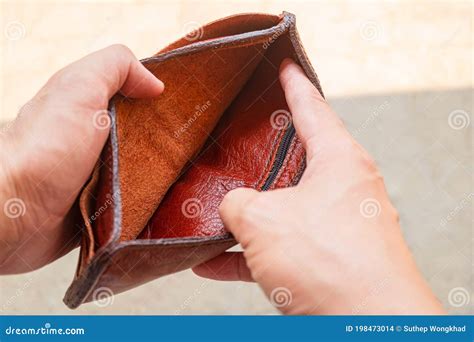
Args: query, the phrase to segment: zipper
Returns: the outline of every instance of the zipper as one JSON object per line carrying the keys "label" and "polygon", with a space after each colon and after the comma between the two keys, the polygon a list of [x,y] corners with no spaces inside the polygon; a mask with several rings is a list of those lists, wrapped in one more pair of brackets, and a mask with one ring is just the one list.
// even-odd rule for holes
{"label": "zipper", "polygon": [[287,154],[288,150],[295,135],[295,129],[292,124],[285,133],[280,144],[276,153],[276,156],[270,172],[261,189],[263,191],[268,190],[275,180],[282,166]]}

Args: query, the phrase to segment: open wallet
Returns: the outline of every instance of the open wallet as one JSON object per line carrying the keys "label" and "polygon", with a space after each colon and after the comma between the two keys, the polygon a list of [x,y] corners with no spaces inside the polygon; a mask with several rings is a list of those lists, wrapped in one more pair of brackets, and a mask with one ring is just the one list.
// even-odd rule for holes
{"label": "open wallet", "polygon": [[305,168],[305,152],[297,136],[279,79],[279,66],[286,56],[300,64],[309,79],[322,94],[318,79],[301,44],[295,25],[295,15],[285,12],[278,16],[263,14],[239,14],[206,25],[170,45],[152,57],[142,60],[143,65],[166,84],[166,89],[160,96],[150,99],[130,99],[116,93],[109,104],[110,135],[89,181],[83,189],[78,200],[81,213],[82,236],[79,261],[75,277],[63,300],[71,308],[128,290],[162,276],[193,267],[214,257],[237,243],[226,230],[217,209],[227,191],[240,187],[248,187],[262,191],[293,186],[297,184]]}

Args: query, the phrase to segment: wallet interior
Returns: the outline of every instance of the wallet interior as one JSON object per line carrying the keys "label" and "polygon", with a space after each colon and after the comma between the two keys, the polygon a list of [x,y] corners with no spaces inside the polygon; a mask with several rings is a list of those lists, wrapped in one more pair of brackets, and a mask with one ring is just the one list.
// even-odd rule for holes
{"label": "wallet interior", "polygon": [[[266,190],[276,186],[276,176],[280,174],[283,160],[296,147],[290,144],[295,133],[292,125],[278,126],[289,112],[279,80],[279,65],[285,57],[295,58],[288,30],[279,17],[263,15],[235,17],[232,25],[207,25],[198,42],[189,37],[175,42],[155,56],[141,61],[151,72],[165,83],[165,90],[160,96],[150,99],[131,99],[118,95],[113,99],[118,146],[118,158],[122,213],[120,241],[139,239],[168,239],[188,237],[217,236],[227,234],[218,214],[218,207],[223,197],[229,190],[243,186]],[[90,237],[88,249],[89,255],[109,241],[111,230],[100,224],[100,212],[114,200],[106,189],[106,173],[100,171],[108,152],[105,150],[80,198],[81,212]],[[255,35],[255,31],[264,31],[279,25],[273,34]],[[180,53],[183,48],[193,44],[193,52]],[[214,48],[200,49],[200,44],[214,44]],[[225,37],[240,37],[227,43]],[[253,32],[252,39],[246,39],[247,32]]]}

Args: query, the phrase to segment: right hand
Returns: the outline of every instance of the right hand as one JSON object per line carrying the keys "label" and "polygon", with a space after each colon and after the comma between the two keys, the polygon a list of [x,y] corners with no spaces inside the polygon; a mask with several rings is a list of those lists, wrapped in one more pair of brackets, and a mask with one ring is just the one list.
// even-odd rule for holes
{"label": "right hand", "polygon": [[289,59],[282,62],[280,78],[298,135],[305,147],[307,154],[307,168],[297,187],[264,192],[241,188],[227,193],[220,207],[220,213],[226,227],[242,245],[244,252],[228,252],[194,268],[195,274],[212,279],[257,281],[274,305],[287,314],[442,314],[443,309],[422,277],[402,236],[397,213],[390,201],[383,182],[374,162],[363,148],[353,139],[340,120],[307,78],[301,68]]}

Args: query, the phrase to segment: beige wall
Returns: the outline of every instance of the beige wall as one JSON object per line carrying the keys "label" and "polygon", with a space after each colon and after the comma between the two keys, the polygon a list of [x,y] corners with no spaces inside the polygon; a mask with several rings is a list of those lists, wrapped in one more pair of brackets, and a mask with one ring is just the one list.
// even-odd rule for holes
{"label": "beige wall", "polygon": [[[280,13],[284,9],[296,14],[298,29],[327,96],[358,140],[374,155],[385,177],[390,194],[401,214],[401,221],[406,237],[420,267],[438,296],[452,313],[467,313],[470,305],[453,299],[456,293],[472,297],[472,197],[472,103],[473,58],[472,2],[452,1],[421,2],[407,1],[384,1],[370,2],[334,1],[267,1],[119,1],[101,3],[65,1],[2,2],[0,11],[1,45],[0,82],[1,104],[0,121],[10,120],[52,73],[77,58],[112,43],[125,43],[141,58],[149,56],[171,41],[183,35],[190,22],[204,23],[233,13],[246,12]],[[219,283],[200,279],[188,271],[164,278],[114,298],[113,304],[103,308],[91,303],[71,312],[60,301],[73,275],[77,256],[76,251],[57,262],[31,274],[0,277],[0,309],[7,313],[81,313],[193,314],[206,313],[255,314],[275,312],[254,284]],[[470,124],[464,127],[455,126],[448,118],[453,112]]]}

